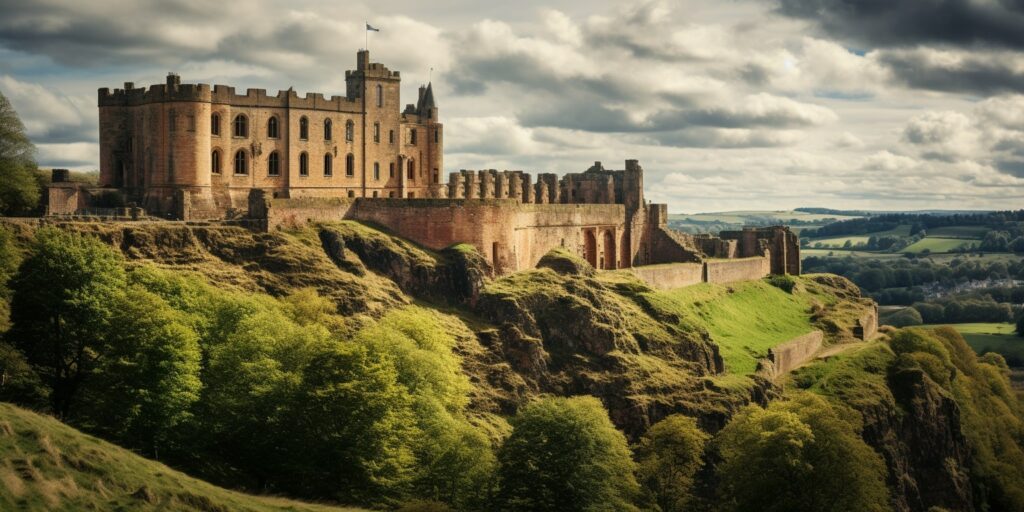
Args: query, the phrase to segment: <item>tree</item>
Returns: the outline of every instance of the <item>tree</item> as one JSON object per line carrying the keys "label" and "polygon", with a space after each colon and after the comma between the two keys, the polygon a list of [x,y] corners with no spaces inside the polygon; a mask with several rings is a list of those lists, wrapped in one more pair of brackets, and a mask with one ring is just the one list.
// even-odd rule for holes
{"label": "tree", "polygon": [[40,191],[35,175],[34,147],[27,136],[23,125],[7,98],[0,92],[0,215],[27,214],[38,206]]}
{"label": "tree", "polygon": [[97,349],[98,355],[92,378],[83,384],[83,395],[87,398],[79,408],[79,421],[124,444],[144,449],[156,456],[162,443],[168,439],[173,429],[190,418],[190,407],[200,397],[200,352],[197,335],[187,324],[184,314],[174,310],[160,297],[141,288],[132,287],[114,309],[103,345]]}
{"label": "tree", "polygon": [[655,501],[662,512],[682,511],[687,507],[696,472],[701,468],[706,444],[711,437],[697,427],[696,421],[692,418],[680,415],[672,415],[655,424],[645,433],[636,450],[639,467],[638,474],[641,482],[653,495]]}
{"label": "tree", "polygon": [[1024,337],[1024,315],[1021,315],[1018,319],[1016,325],[1016,332],[1018,336],[1023,337]]}
{"label": "tree", "polygon": [[7,338],[25,354],[28,361],[51,390],[50,398],[54,413],[63,419],[68,417],[80,386],[94,368],[99,349],[103,344],[115,306],[124,292],[126,280],[120,256],[96,239],[66,232],[53,228],[42,228],[37,233],[30,253],[20,266],[19,273],[12,281],[11,328]]}
{"label": "tree", "polygon": [[634,475],[636,466],[632,459],[625,437],[612,424],[605,409],[597,399],[592,397],[548,397],[527,405],[512,420],[513,432],[499,452],[499,480],[498,509],[509,511],[623,511],[638,510],[633,504],[640,491]]}
{"label": "tree", "polygon": [[922,316],[918,310],[912,307],[908,307],[900,310],[887,317],[884,321],[887,324],[896,327],[904,327],[922,325],[923,321]]}
{"label": "tree", "polygon": [[720,483],[720,495],[724,510],[747,511],[888,511],[888,493],[885,483],[885,465],[881,458],[860,437],[849,420],[844,418],[823,399],[808,393],[800,393],[794,399],[774,402],[766,409],[751,405],[737,414],[717,436],[714,443],[722,460],[715,470]]}

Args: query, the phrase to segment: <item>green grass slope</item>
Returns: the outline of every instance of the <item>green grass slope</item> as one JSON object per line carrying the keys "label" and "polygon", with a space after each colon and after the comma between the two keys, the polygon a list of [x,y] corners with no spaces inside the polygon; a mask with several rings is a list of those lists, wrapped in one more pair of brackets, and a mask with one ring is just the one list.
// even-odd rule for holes
{"label": "green grass slope", "polygon": [[259,512],[282,511],[309,512],[352,512],[356,509],[316,505],[275,498],[252,496],[220,488],[173,470],[162,464],[141,457],[129,451],[80,432],[52,418],[34,413],[6,403],[0,403],[0,510],[46,511],[59,510],[129,510],[229,512],[244,511]]}

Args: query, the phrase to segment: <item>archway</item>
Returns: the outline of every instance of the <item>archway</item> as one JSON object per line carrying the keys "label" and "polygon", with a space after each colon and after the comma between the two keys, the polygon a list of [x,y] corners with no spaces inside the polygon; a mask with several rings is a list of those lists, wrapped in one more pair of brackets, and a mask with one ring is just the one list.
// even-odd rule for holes
{"label": "archway", "polygon": [[603,250],[604,248],[603,261],[603,269],[611,270],[616,268],[616,245],[614,231],[612,230],[606,230],[604,233]]}
{"label": "archway", "polygon": [[585,258],[594,268],[598,268],[597,261],[597,242],[593,231],[589,230],[584,232],[584,254]]}

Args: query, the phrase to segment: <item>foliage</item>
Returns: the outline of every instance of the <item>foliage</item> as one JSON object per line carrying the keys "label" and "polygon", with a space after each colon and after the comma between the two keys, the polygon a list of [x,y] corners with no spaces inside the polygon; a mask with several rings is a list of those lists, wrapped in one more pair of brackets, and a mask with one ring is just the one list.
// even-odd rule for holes
{"label": "foliage", "polygon": [[35,176],[34,147],[26,135],[24,127],[17,114],[5,96],[0,92],[0,215],[15,215],[31,213],[37,206],[40,198],[40,188]]}
{"label": "foliage", "polygon": [[497,505],[503,511],[619,511],[638,510],[633,503],[640,491],[634,476],[635,468],[625,437],[612,425],[604,408],[595,397],[548,397],[527,405],[512,420],[513,432],[499,453],[499,491]]}
{"label": "foliage", "polygon": [[1024,315],[1021,315],[1018,319],[1016,323],[1016,332],[1018,336],[1023,337],[1024,337]]}
{"label": "foliage", "polygon": [[881,320],[882,323],[896,327],[905,327],[922,325],[923,323],[922,315],[915,308],[912,307],[908,308],[904,308],[892,314],[884,316]]}
{"label": "foliage", "polygon": [[653,496],[655,502],[662,512],[682,511],[687,509],[696,474],[702,468],[705,446],[711,437],[699,429],[694,418],[679,415],[671,415],[652,426],[644,435],[636,449],[639,480]]}
{"label": "foliage", "polygon": [[769,277],[768,281],[771,285],[791,294],[796,286],[796,281],[790,274],[777,274]]}
{"label": "foliage", "polygon": [[811,394],[800,393],[787,400],[774,402],[766,409],[751,406],[738,413],[716,437],[714,444],[722,459],[715,472],[720,481],[721,506],[726,510],[749,511],[888,511],[888,493],[884,482],[885,466],[880,456],[861,440],[854,425],[824,400]]}
{"label": "foliage", "polygon": [[114,308],[125,288],[125,276],[119,257],[108,247],[94,239],[46,227],[38,231],[30,254],[21,265],[18,276],[11,281],[13,295],[11,309],[12,326],[7,338],[25,354],[28,361],[51,390],[50,397],[54,412],[62,417],[68,417],[80,386],[93,370],[110,324]]}

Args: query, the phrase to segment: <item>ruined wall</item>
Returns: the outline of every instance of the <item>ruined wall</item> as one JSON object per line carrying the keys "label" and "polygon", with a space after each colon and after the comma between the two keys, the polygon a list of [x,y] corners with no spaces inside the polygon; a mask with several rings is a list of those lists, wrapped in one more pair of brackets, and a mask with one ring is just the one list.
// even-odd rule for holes
{"label": "ruined wall", "polygon": [[770,349],[767,359],[759,364],[758,372],[767,378],[774,379],[795,369],[813,358],[816,353],[822,348],[824,336],[823,332],[815,330],[807,334],[792,339]]}
{"label": "ruined wall", "polygon": [[770,274],[770,258],[764,257],[753,257],[733,260],[709,260],[705,262],[707,275],[706,280],[710,283],[726,283],[760,279]]}
{"label": "ruined wall", "polygon": [[47,189],[47,215],[71,215],[86,207],[85,197],[85,193],[78,185],[68,183],[67,186],[52,186]]}
{"label": "ruined wall", "polygon": [[265,191],[255,190],[250,194],[250,209],[261,219],[266,218],[266,228],[269,230],[300,227],[313,222],[323,222],[336,221],[344,219],[353,206],[355,201],[347,198],[320,198],[310,197],[267,200]]}
{"label": "ruined wall", "polygon": [[872,310],[858,318],[857,324],[854,328],[854,335],[860,339],[865,340],[869,340],[877,334],[878,330],[878,308],[877,303],[874,303]]}
{"label": "ruined wall", "polygon": [[664,290],[679,288],[703,282],[704,278],[704,263],[675,263],[658,265],[635,267],[631,269],[634,274],[649,286],[655,289]]}

